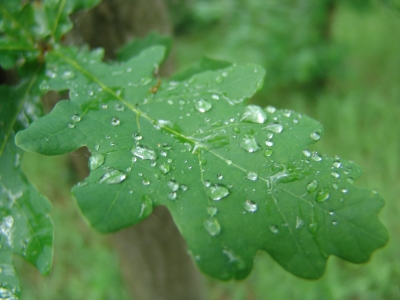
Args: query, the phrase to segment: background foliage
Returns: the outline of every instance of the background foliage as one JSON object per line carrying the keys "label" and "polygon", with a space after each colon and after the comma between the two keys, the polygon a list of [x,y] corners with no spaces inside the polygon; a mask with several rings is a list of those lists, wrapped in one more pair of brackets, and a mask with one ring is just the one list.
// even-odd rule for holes
{"label": "background foliage", "polygon": [[[353,159],[367,171],[358,184],[379,190],[387,201],[387,206],[380,217],[391,232],[392,241],[387,248],[375,254],[371,263],[364,266],[353,266],[331,258],[327,273],[321,281],[311,282],[300,280],[281,270],[265,255],[261,255],[251,278],[238,285],[234,283],[221,284],[210,281],[210,299],[239,299],[294,298],[307,294],[311,299],[329,295],[333,299],[370,299],[376,298],[397,299],[400,294],[400,266],[396,257],[399,240],[399,226],[397,218],[400,208],[396,199],[399,191],[396,185],[399,178],[399,134],[396,124],[399,107],[399,57],[400,23],[395,13],[376,7],[362,12],[341,5],[337,7],[331,27],[331,36],[322,53],[335,53],[326,57],[327,65],[321,68],[324,76],[328,75],[326,84],[315,93],[312,83],[313,103],[303,94],[304,88],[292,89],[288,92],[283,86],[297,82],[294,86],[302,86],[310,78],[315,78],[315,69],[308,69],[301,63],[288,65],[307,71],[280,70],[269,67],[270,36],[261,30],[251,30],[252,26],[258,27],[250,22],[257,11],[246,10],[243,18],[232,18],[238,24],[230,24],[221,11],[209,12],[205,1],[197,1],[196,14],[209,17],[212,21],[193,23],[194,31],[178,35],[175,48],[180,66],[195,60],[205,53],[217,57],[238,61],[257,62],[266,65],[270,75],[266,80],[272,79],[266,86],[269,93],[259,97],[269,100],[262,105],[272,104],[280,108],[288,108],[303,112],[321,121],[325,128],[326,135],[316,147],[322,152]],[[41,279],[26,272],[23,283],[27,299],[54,299],[55,295],[65,294],[65,299],[84,297],[78,293],[88,293],[81,285],[93,286],[92,299],[123,299],[116,279],[115,289],[111,292],[100,287],[111,278],[118,278],[116,270],[106,264],[98,264],[99,260],[115,261],[115,257],[107,247],[107,239],[88,232],[85,226],[76,218],[76,228],[72,230],[66,217],[69,213],[74,218],[74,209],[64,209],[71,206],[71,201],[64,201],[69,195],[58,192],[66,189],[59,185],[69,175],[55,172],[57,164],[64,164],[63,158],[56,159],[51,163],[47,163],[38,156],[28,156],[24,163],[31,177],[45,194],[56,193],[61,203],[56,202],[52,213],[55,223],[59,222],[59,245],[56,239],[56,247],[70,247],[77,255],[55,258],[55,268],[49,277]],[[299,50],[277,48],[273,52],[284,61],[294,53],[293,61],[297,61]],[[321,62],[315,61],[314,50],[305,50],[306,62],[319,67]],[[87,267],[83,269],[77,266],[76,259],[78,252]],[[305,28],[303,33],[299,34],[301,40],[309,41],[308,32]],[[76,230],[88,234],[86,240],[71,232]],[[240,40],[229,43],[221,40],[221,36]],[[293,288],[289,289],[275,289],[282,282]],[[84,274],[92,273],[93,269],[98,270],[96,279]],[[242,4],[252,8],[257,1],[250,1]],[[232,4],[233,10],[240,9],[233,1],[224,1]],[[283,7],[283,15],[287,16],[290,9]],[[330,70],[339,67],[341,76]],[[283,26],[284,21],[276,20],[277,27]],[[26,263],[20,262],[20,267],[26,269]],[[33,289],[32,280],[37,283],[37,288]],[[283,48],[287,44],[277,39]],[[66,282],[60,282],[62,278],[71,278]],[[55,248],[56,253],[65,251]],[[287,40],[288,33],[281,36]],[[63,180],[55,180],[60,175]]]}

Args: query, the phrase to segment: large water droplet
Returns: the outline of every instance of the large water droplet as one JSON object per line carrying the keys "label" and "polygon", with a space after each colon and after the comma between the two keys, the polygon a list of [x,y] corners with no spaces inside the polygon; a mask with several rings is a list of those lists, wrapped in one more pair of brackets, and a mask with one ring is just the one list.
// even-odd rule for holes
{"label": "large water droplet", "polygon": [[117,117],[113,117],[111,120],[111,125],[116,126],[120,124],[120,121]]}
{"label": "large water droplet", "polygon": [[229,190],[226,186],[217,184],[212,186],[211,186],[207,189],[207,193],[210,198],[215,201],[218,201],[225,197],[226,197],[230,194]]}
{"label": "large water droplet", "polygon": [[247,172],[246,178],[252,181],[256,181],[258,178],[258,174],[254,172],[249,172],[248,174]]}
{"label": "large water droplet", "polygon": [[264,129],[271,131],[275,133],[281,133],[283,130],[283,125],[281,123],[275,122],[273,123],[272,123],[263,128]]}
{"label": "large water droplet", "polygon": [[99,183],[103,184],[116,184],[120,183],[126,179],[126,174],[119,170],[115,169],[108,169],[106,173],[102,176],[99,182]]}
{"label": "large water droplet", "polygon": [[241,115],[240,121],[245,122],[255,123],[262,124],[267,120],[267,115],[265,111],[260,107],[256,105],[250,105],[246,106],[245,111],[242,116]]}
{"label": "large water droplet", "polygon": [[328,189],[323,188],[319,190],[316,195],[316,202],[323,202],[329,199],[330,196],[329,191]]}
{"label": "large water droplet", "polygon": [[179,185],[176,181],[172,180],[171,180],[169,181],[168,181],[167,185],[170,189],[170,190],[174,192],[178,190],[179,189]]}
{"label": "large water droplet", "polygon": [[309,182],[306,186],[306,190],[310,193],[311,193],[317,189],[318,185],[318,181],[317,180],[313,180]]}
{"label": "large water droplet", "polygon": [[209,111],[212,107],[212,104],[203,99],[199,99],[195,104],[195,109],[202,113]]}
{"label": "large water droplet", "polygon": [[261,149],[257,142],[254,136],[246,134],[242,138],[240,142],[240,147],[245,150],[251,153],[255,152]]}
{"label": "large water droplet", "polygon": [[103,165],[105,158],[103,154],[97,153],[95,154],[93,154],[89,159],[89,167],[91,171],[95,170],[101,166]]}
{"label": "large water droplet", "polygon": [[254,201],[250,200],[246,200],[244,204],[244,207],[246,211],[251,212],[256,212],[258,208],[256,203]]}
{"label": "large water droplet", "polygon": [[321,137],[319,132],[315,131],[314,132],[310,134],[311,139],[315,140],[316,141],[320,139],[320,137]]}
{"label": "large water droplet", "polygon": [[81,120],[81,118],[79,114],[75,114],[71,117],[72,121],[76,122],[80,122]]}
{"label": "large water droplet", "polygon": [[139,216],[139,218],[144,218],[151,214],[153,206],[153,201],[151,197],[147,195],[143,195],[141,198],[141,206]]}
{"label": "large water droplet", "polygon": [[135,156],[145,160],[155,160],[157,159],[157,155],[155,151],[145,146],[137,145],[131,151],[131,153]]}
{"label": "large water droplet", "polygon": [[207,232],[212,236],[217,236],[221,231],[221,227],[217,219],[215,218],[208,218],[210,219],[206,219],[203,224]]}
{"label": "large water droplet", "polygon": [[168,163],[164,163],[159,166],[159,167],[161,171],[165,174],[169,173],[170,171],[170,165]]}

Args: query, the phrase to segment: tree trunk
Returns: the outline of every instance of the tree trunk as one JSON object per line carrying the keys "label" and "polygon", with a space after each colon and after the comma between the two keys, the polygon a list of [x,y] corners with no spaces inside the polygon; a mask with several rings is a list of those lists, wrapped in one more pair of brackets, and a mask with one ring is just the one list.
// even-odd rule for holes
{"label": "tree trunk", "polygon": [[[202,277],[189,256],[185,242],[177,229],[169,212],[165,207],[157,207],[147,219],[133,227],[122,230],[112,235],[112,240],[120,256],[122,274],[132,298],[142,300],[167,300],[204,299]],[[123,45],[133,37],[142,37],[153,31],[170,35],[172,30],[164,0],[106,0],[91,11],[78,13],[73,17],[75,28],[66,38],[66,42],[74,45],[86,43],[92,48],[101,47],[105,49],[106,59],[113,59],[116,50]],[[87,162],[88,152],[82,149],[71,156],[81,179],[88,175]],[[161,75],[167,75],[172,73],[173,67],[172,59],[168,59],[160,71]]]}

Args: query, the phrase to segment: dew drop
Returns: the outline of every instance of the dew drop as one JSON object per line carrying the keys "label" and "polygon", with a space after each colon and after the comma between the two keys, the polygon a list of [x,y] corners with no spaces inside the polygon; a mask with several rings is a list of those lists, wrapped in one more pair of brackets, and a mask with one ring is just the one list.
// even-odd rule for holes
{"label": "dew drop", "polygon": [[163,174],[166,174],[170,172],[170,165],[168,163],[164,163],[159,166],[159,167]]}
{"label": "dew drop", "polygon": [[276,108],[273,106],[267,106],[265,110],[269,113],[275,113],[276,112]]}
{"label": "dew drop", "polygon": [[275,144],[271,141],[269,140],[268,140],[265,142],[266,146],[271,147]]}
{"label": "dew drop", "polygon": [[151,182],[150,181],[148,178],[144,178],[142,181],[142,183],[145,187],[146,186],[150,185]]}
{"label": "dew drop", "polygon": [[123,104],[119,103],[115,104],[115,109],[116,111],[120,111],[120,112],[124,111],[125,107]]}
{"label": "dew drop", "polygon": [[260,107],[256,105],[247,105],[244,112],[240,119],[240,121],[245,122],[261,124],[264,124],[267,119],[267,115],[265,111]]}
{"label": "dew drop", "polygon": [[283,125],[280,123],[275,122],[273,123],[272,123],[263,128],[264,129],[271,131],[275,133],[281,133],[283,130]]}
{"label": "dew drop", "polygon": [[208,188],[211,186],[211,182],[207,180],[205,182],[204,180],[204,185],[207,189]]}
{"label": "dew drop", "polygon": [[341,163],[338,161],[334,161],[333,163],[333,167],[338,168],[342,167],[341,166]]}
{"label": "dew drop", "polygon": [[103,110],[108,109],[108,105],[107,104],[104,104],[102,105],[102,109],[105,109]]}
{"label": "dew drop", "polygon": [[99,182],[101,184],[116,184],[120,183],[126,179],[126,174],[116,169],[108,169],[106,173],[102,176]]}
{"label": "dew drop", "polygon": [[341,192],[345,194],[348,193],[348,190],[344,188],[340,190],[342,191]]}
{"label": "dew drop", "polygon": [[74,114],[71,118],[72,121],[76,122],[80,122],[81,120],[81,119],[80,115],[76,114]]}
{"label": "dew drop", "polygon": [[172,192],[176,192],[179,188],[179,184],[175,181],[173,180],[169,180],[171,181],[168,181],[167,185]]}
{"label": "dew drop", "polygon": [[153,205],[153,201],[151,197],[147,195],[143,195],[141,198],[141,205],[139,214],[139,218],[144,218],[150,215],[152,211]]}
{"label": "dew drop", "polygon": [[95,154],[93,154],[89,159],[89,167],[91,171],[95,170],[104,164],[104,162],[105,158],[103,154],[97,153]]}
{"label": "dew drop", "polygon": [[268,157],[272,155],[273,151],[270,149],[268,149],[264,151],[264,156]]}
{"label": "dew drop", "polygon": [[64,71],[62,75],[62,79],[66,80],[71,79],[75,77],[75,73],[72,71]]}
{"label": "dew drop", "polygon": [[149,148],[145,146],[137,145],[131,151],[132,154],[137,157],[146,160],[155,160],[157,159],[157,155],[155,151],[150,149]]}
{"label": "dew drop", "polygon": [[207,208],[207,211],[210,216],[213,217],[217,214],[218,210],[216,207],[211,206]]}
{"label": "dew drop", "polygon": [[195,109],[202,113],[209,111],[212,107],[212,104],[203,99],[199,99],[195,104]]}
{"label": "dew drop", "polygon": [[315,140],[315,141],[319,140],[321,136],[319,135],[321,134],[316,131],[314,131],[314,132],[310,134],[311,139]]}
{"label": "dew drop", "polygon": [[311,151],[310,151],[306,149],[305,148],[302,152],[305,157],[310,157],[312,155]]}
{"label": "dew drop", "polygon": [[173,200],[175,200],[177,197],[177,193],[176,192],[172,192],[167,195],[168,199]]}
{"label": "dew drop", "polygon": [[322,160],[322,157],[318,152],[314,151],[311,156],[311,159],[314,161],[318,162]]}
{"label": "dew drop", "polygon": [[256,181],[258,178],[258,174],[254,172],[249,172],[248,174],[247,172],[246,178],[252,181]]}
{"label": "dew drop", "polygon": [[217,174],[217,178],[220,180],[224,179],[223,178],[223,175],[221,174]]}
{"label": "dew drop", "polygon": [[279,229],[277,225],[272,225],[271,224],[270,229],[273,234],[278,234],[279,233]]}
{"label": "dew drop", "polygon": [[100,149],[100,145],[98,144],[97,143],[94,147],[94,150],[97,151]]}
{"label": "dew drop", "polygon": [[111,120],[111,125],[116,126],[120,124],[120,121],[117,117],[113,117]]}
{"label": "dew drop", "polygon": [[187,185],[183,184],[180,186],[180,189],[184,192],[186,192],[188,189]]}
{"label": "dew drop", "polygon": [[140,133],[134,133],[132,136],[134,139],[135,140],[137,141],[142,140],[143,137],[142,136]]}
{"label": "dew drop", "polygon": [[234,128],[233,126],[233,131],[236,133],[240,133],[240,128],[236,126]]}
{"label": "dew drop", "polygon": [[331,172],[331,175],[335,178],[337,179],[340,178],[340,174],[336,172]]}
{"label": "dew drop", "polygon": [[217,219],[215,218],[208,218],[210,219],[206,219],[203,224],[207,232],[212,236],[217,236],[221,231],[221,227]]}
{"label": "dew drop", "polygon": [[216,201],[222,200],[221,199],[226,197],[230,194],[229,190],[226,186],[217,184],[214,185],[209,187],[207,191],[208,196],[213,200]]}
{"label": "dew drop", "polygon": [[333,220],[332,223],[333,226],[335,226],[339,223],[335,220]]}
{"label": "dew drop", "polygon": [[75,123],[70,123],[69,122],[68,127],[72,129],[75,128]]}
{"label": "dew drop", "polygon": [[318,185],[318,181],[317,180],[313,180],[309,182],[306,186],[306,190],[310,193],[311,193],[317,189]]}
{"label": "dew drop", "polygon": [[244,207],[246,211],[251,212],[256,212],[258,208],[256,203],[254,201],[250,200],[246,200],[244,204]]}
{"label": "dew drop", "polygon": [[246,134],[241,140],[240,143],[240,147],[245,150],[251,153],[255,152],[261,149],[257,142],[254,136]]}
{"label": "dew drop", "polygon": [[296,223],[295,228],[298,230],[302,228],[304,224],[303,218],[302,220],[298,215],[296,218]]}
{"label": "dew drop", "polygon": [[355,183],[354,182],[354,179],[352,177],[348,177],[347,179],[346,177],[346,181],[351,184]]}
{"label": "dew drop", "polygon": [[331,216],[335,215],[334,211],[331,210],[329,213],[330,217]]}
{"label": "dew drop", "polygon": [[329,199],[330,196],[329,191],[328,189],[322,188],[317,192],[315,201],[320,203],[325,201]]}

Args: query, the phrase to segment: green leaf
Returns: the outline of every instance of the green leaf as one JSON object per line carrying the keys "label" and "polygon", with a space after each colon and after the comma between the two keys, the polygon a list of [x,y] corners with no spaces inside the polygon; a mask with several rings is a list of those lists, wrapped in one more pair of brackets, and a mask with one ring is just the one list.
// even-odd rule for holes
{"label": "green leaf", "polygon": [[47,274],[50,270],[52,262],[52,255],[53,225],[49,215],[51,204],[44,196],[40,195],[34,186],[30,184],[22,171],[20,164],[23,153],[14,143],[14,135],[16,131],[27,126],[30,120],[35,119],[35,109],[34,105],[36,96],[32,92],[37,79],[35,76],[24,82],[17,87],[0,86],[0,93],[2,97],[0,104],[0,135],[2,139],[0,146],[0,283],[0,296],[5,299],[19,299],[20,292],[19,281],[12,260],[13,253],[18,254],[37,267],[42,274]]}
{"label": "green leaf", "polygon": [[48,0],[41,2],[37,2],[33,5],[27,3],[24,5],[20,5],[20,1],[2,0],[0,3],[0,34],[4,34],[0,40],[0,66],[6,69],[13,68],[18,61],[35,60],[38,56],[47,51],[46,47],[50,47],[48,44],[60,42],[62,36],[72,28],[72,24],[68,16],[73,12],[84,9],[88,9],[99,3],[99,0]]}
{"label": "green leaf", "polygon": [[166,50],[164,59],[168,56],[171,49],[172,43],[171,38],[166,36],[162,36],[156,33],[152,33],[141,39],[135,39],[130,42],[122,47],[117,53],[117,57],[119,61],[127,61],[133,57],[138,56],[141,52],[147,48],[154,46],[164,46]]}
{"label": "green leaf", "polygon": [[36,121],[26,130],[19,132],[16,138],[17,144],[24,149],[50,155],[66,153],[86,145],[92,153],[89,163],[91,175],[72,189],[83,213],[93,227],[102,232],[110,232],[139,222],[150,214],[154,206],[164,205],[168,208],[186,241],[190,252],[201,269],[211,276],[222,279],[243,278],[249,274],[257,250],[265,250],[288,271],[305,278],[318,278],[323,274],[328,256],[335,255],[352,262],[358,263],[366,261],[374,250],[385,245],[388,233],[376,216],[383,205],[383,199],[375,192],[355,187],[352,183],[363,173],[356,164],[336,157],[332,158],[307,150],[307,146],[321,138],[322,128],[318,122],[292,111],[244,104],[259,88],[265,72],[259,67],[252,65],[232,65],[183,76],[182,81],[158,82],[153,76],[154,69],[164,57],[164,48],[157,46],[148,49],[125,63],[110,65],[101,62],[101,52],[86,53],[71,49],[53,51],[47,58],[49,78],[40,85],[45,89],[63,90],[70,89],[70,101],[60,101],[50,114]]}

